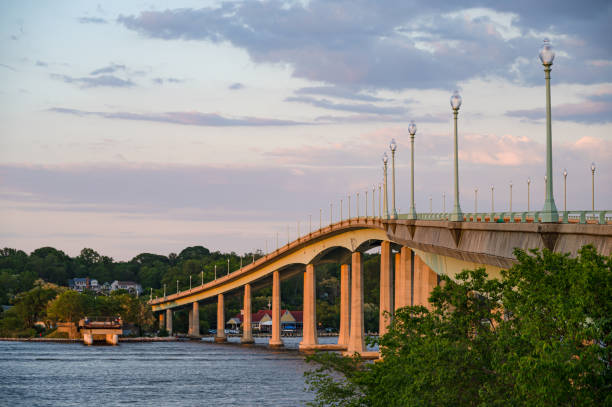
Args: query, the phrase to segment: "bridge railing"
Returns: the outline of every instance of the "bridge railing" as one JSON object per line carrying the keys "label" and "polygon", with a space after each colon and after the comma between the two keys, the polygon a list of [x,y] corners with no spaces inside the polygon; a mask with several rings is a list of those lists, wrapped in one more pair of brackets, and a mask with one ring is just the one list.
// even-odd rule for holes
{"label": "bridge railing", "polygon": [[[469,212],[463,214],[465,222],[526,223],[538,223],[542,222],[541,211],[526,211],[510,212],[505,211],[501,212],[481,212],[477,213]],[[577,211],[559,211],[559,223],[598,224],[612,224],[612,210],[601,210],[595,211],[579,210]],[[448,221],[450,217],[450,213],[417,213],[417,219],[422,220],[435,220]],[[408,219],[408,214],[399,214],[398,219]]]}

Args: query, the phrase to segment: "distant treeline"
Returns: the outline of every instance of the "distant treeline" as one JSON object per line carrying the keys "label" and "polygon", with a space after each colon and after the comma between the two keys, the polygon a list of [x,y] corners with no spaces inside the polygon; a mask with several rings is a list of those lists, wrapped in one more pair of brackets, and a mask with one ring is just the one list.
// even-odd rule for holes
{"label": "distant treeline", "polygon": [[[39,248],[28,254],[20,250],[10,248],[0,249],[0,304],[10,304],[19,293],[32,289],[37,279],[67,287],[69,279],[76,277],[87,277],[98,280],[100,284],[116,280],[125,281],[134,281],[142,285],[145,296],[149,296],[152,288],[153,296],[162,296],[165,283],[167,295],[176,292],[177,279],[180,291],[188,288],[191,280],[192,286],[198,286],[203,279],[205,283],[214,279],[216,266],[218,277],[227,274],[228,270],[233,271],[261,257],[261,252],[250,253],[240,256],[234,252],[229,253],[213,252],[202,246],[185,247],[179,254],[171,253],[167,256],[148,253],[139,254],[129,261],[115,261],[110,257],[102,255],[90,248],[84,248],[77,257],[71,257],[62,251],[51,247]],[[337,328],[339,324],[339,264],[323,264],[316,267],[317,285],[317,319],[323,327]],[[364,256],[366,330],[377,331],[379,292],[379,254]],[[299,275],[283,282],[281,294],[283,308],[298,310],[302,308],[303,278]],[[271,297],[271,286],[253,292],[253,310],[267,308]],[[240,295],[226,299],[226,315],[231,316],[240,312],[242,307]],[[201,312],[201,318],[213,327],[216,323],[214,306],[206,306]],[[178,313],[175,328],[180,331],[186,323],[187,318]]]}

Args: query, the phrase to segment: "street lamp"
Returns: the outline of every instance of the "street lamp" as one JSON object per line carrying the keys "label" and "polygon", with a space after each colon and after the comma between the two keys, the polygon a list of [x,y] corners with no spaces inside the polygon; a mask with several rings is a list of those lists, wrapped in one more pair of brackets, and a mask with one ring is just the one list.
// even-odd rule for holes
{"label": "street lamp", "polygon": [[368,189],[366,189],[365,194],[365,217],[367,220],[368,214]]}
{"label": "street lamp", "polygon": [[393,189],[392,200],[393,209],[391,215],[393,219],[397,219],[396,204],[396,194],[395,171],[395,160],[394,158],[397,145],[394,139],[393,138],[389,146],[391,151],[392,157],[392,185]]}
{"label": "street lamp", "polygon": [[179,281],[177,278],[177,289],[176,291],[178,294],[179,290]]}
{"label": "street lamp", "polygon": [[164,297],[166,297],[166,284],[164,284]]}
{"label": "street lamp", "polygon": [[564,179],[564,211],[567,211],[567,202],[566,187],[567,175],[567,171],[564,167],[563,173]]}
{"label": "street lamp", "polygon": [[408,215],[408,219],[417,219],[417,216],[415,208],[414,197],[414,140],[417,129],[417,127],[413,120],[411,121],[408,127],[408,131],[410,135],[411,145],[411,202],[409,211]]}
{"label": "street lamp", "polygon": [[510,197],[509,210],[511,214],[512,212],[512,192],[513,184],[511,180],[509,185],[510,187]]}
{"label": "street lamp", "polygon": [[429,199],[429,212],[432,213],[432,197],[430,194]]}
{"label": "street lamp", "polygon": [[190,274],[190,291],[192,288],[192,277]]}
{"label": "street lamp", "polygon": [[373,186],[372,191],[372,218],[374,218],[376,217],[375,204],[375,186]]}
{"label": "street lamp", "polygon": [[203,285],[203,276],[204,272],[202,269],[201,274],[201,285]]}
{"label": "street lamp", "polygon": [[478,197],[477,199],[478,193],[478,188],[475,188],[474,190],[475,194],[474,205],[474,211],[475,213],[479,212],[477,210]]}
{"label": "street lamp", "polygon": [[382,157],[384,172],[384,189],[383,196],[384,194],[383,207],[383,212],[386,218],[389,218],[388,203],[388,191],[387,172],[388,156],[386,152],[385,152]]}
{"label": "street lamp", "polygon": [[446,214],[446,195],[444,191],[443,194],[443,213]]}
{"label": "street lamp", "polygon": [[356,194],[356,210],[357,218],[359,221],[360,214],[359,207],[360,195],[358,191]]}
{"label": "street lamp", "polygon": [[530,177],[528,177],[527,182],[527,187],[528,185],[527,192],[527,210],[529,213],[530,209],[530,185],[531,181]]}
{"label": "street lamp", "polygon": [[495,186],[491,185],[491,212],[494,212],[494,187]]}
{"label": "street lamp", "polygon": [[458,161],[458,151],[457,128],[457,120],[459,109],[462,103],[462,99],[457,90],[455,91],[450,99],[450,103],[453,110],[454,122],[454,194],[455,192],[453,212],[450,217],[450,221],[463,221],[463,215],[460,207],[459,200]]}
{"label": "street lamp", "polygon": [[217,278],[217,265],[215,265],[214,268],[214,274],[215,272],[214,277],[215,281]]}
{"label": "street lamp", "polygon": [[593,161],[591,165],[592,177],[592,211],[594,211],[594,176],[596,167],[594,162]]}
{"label": "street lamp", "polygon": [[230,260],[228,257],[227,262],[227,273],[229,276],[230,270]]}
{"label": "street lamp", "polygon": [[550,81],[550,74],[555,54],[548,39],[545,39],[539,54],[539,57],[544,67],[546,86],[546,120],[547,124],[546,131],[546,169],[547,173],[546,190],[546,196],[543,210],[542,211],[542,222],[558,222],[559,218],[556,206],[554,201],[553,190],[552,157],[552,141],[551,118],[551,104]]}

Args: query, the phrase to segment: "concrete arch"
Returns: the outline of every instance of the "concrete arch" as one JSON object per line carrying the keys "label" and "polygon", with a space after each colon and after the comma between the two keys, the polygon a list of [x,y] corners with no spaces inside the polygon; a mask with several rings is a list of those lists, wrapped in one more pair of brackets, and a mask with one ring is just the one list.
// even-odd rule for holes
{"label": "concrete arch", "polygon": [[350,227],[333,229],[328,227],[329,232],[310,235],[297,240],[282,250],[278,250],[247,266],[242,269],[204,285],[150,302],[154,312],[185,306],[195,301],[202,301],[223,294],[235,291],[246,284],[252,284],[266,278],[275,271],[280,270],[286,273],[296,272],[296,268],[319,261],[328,253],[336,251],[342,253],[360,251],[370,247],[373,242],[379,242],[388,238],[384,230],[372,226],[352,225]]}

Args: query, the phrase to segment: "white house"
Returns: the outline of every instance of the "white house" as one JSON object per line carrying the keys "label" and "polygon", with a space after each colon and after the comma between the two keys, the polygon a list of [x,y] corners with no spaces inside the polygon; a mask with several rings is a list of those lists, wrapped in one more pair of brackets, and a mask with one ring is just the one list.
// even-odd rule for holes
{"label": "white house", "polygon": [[121,289],[125,290],[131,293],[137,294],[138,295],[142,294],[142,287],[140,284],[130,281],[120,281],[116,280],[111,283],[110,287],[111,287],[110,291],[113,291]]}

